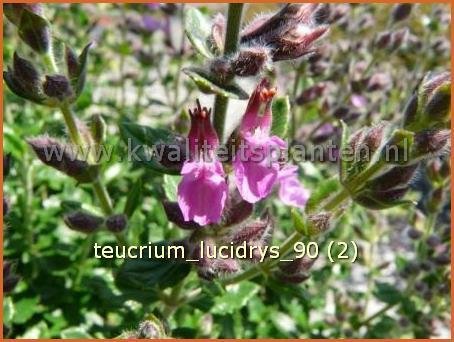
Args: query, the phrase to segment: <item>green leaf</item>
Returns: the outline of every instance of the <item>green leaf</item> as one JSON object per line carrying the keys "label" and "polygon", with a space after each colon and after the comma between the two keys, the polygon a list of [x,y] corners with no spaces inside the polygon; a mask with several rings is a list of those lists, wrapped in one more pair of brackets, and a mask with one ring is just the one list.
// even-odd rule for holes
{"label": "green leaf", "polygon": [[177,200],[177,191],[178,185],[182,177],[178,176],[164,175],[164,183],[163,185],[166,196],[169,201],[176,202]]}
{"label": "green leaf", "polygon": [[168,245],[163,242],[151,245],[150,246],[152,258],[149,258],[148,249],[144,251],[143,258],[131,259],[126,259],[118,271],[116,278],[116,284],[121,289],[133,289],[145,291],[153,291],[158,288],[163,289],[169,287],[174,286],[185,278],[189,274],[191,266],[181,258],[181,253],[179,252],[178,258],[174,257],[159,259],[154,257],[154,247],[158,248],[156,254],[161,254],[161,248],[164,248],[165,255]]}
{"label": "green leaf", "polygon": [[71,327],[66,329],[61,332],[61,338],[66,339],[79,339],[92,338],[92,336],[91,335],[87,333],[85,329],[81,327]]}
{"label": "green leaf", "polygon": [[3,321],[5,325],[9,325],[14,315],[15,310],[14,307],[13,303],[10,297],[4,297],[3,306]]}
{"label": "green leaf", "polygon": [[327,179],[319,183],[312,193],[306,205],[305,210],[306,213],[310,213],[319,207],[321,203],[340,189],[340,184],[337,179],[331,178],[332,179]]}
{"label": "green leaf", "polygon": [[290,116],[290,107],[289,96],[279,98],[275,99],[272,104],[272,122],[271,133],[280,137],[285,137],[287,133],[289,120]]}
{"label": "green leaf", "polygon": [[141,203],[143,198],[142,193],[143,186],[141,177],[134,184],[131,190],[129,191],[124,210],[124,214],[129,218],[130,218]]}
{"label": "green leaf", "polygon": [[158,162],[160,158],[162,150],[157,144],[161,144],[163,143],[170,144],[175,143],[175,136],[172,132],[162,129],[138,125],[127,121],[120,122],[120,135],[124,142],[128,147],[129,160],[158,172],[170,174],[180,174],[177,170],[167,168]]}
{"label": "green leaf", "polygon": [[212,58],[213,56],[207,43],[209,38],[211,34],[211,26],[209,21],[197,8],[191,7],[185,11],[185,32],[188,38],[195,49],[202,55],[207,58]]}
{"label": "green leaf", "polygon": [[249,96],[240,86],[233,82],[226,85],[220,84],[218,80],[216,80],[215,76],[211,74],[207,71],[203,69],[199,68],[186,68],[182,70],[193,80],[199,89],[201,91],[207,94],[214,94],[233,99],[245,100],[249,98]]}
{"label": "green leaf", "polygon": [[375,297],[383,302],[387,303],[388,304],[395,304],[399,302],[403,299],[402,293],[396,288],[392,285],[387,283],[376,282],[376,288],[374,292]]}
{"label": "green leaf", "polygon": [[39,299],[36,297],[32,298],[25,298],[18,301],[15,305],[15,313],[12,321],[16,324],[23,324],[29,320],[33,315],[37,314],[41,310],[37,310],[39,307],[38,302],[39,304]]}
{"label": "green leaf", "polygon": [[226,287],[226,291],[223,296],[219,296],[215,298],[215,304],[211,311],[214,314],[231,314],[239,310],[245,306],[248,302],[259,290],[260,286],[249,281],[231,285]]}

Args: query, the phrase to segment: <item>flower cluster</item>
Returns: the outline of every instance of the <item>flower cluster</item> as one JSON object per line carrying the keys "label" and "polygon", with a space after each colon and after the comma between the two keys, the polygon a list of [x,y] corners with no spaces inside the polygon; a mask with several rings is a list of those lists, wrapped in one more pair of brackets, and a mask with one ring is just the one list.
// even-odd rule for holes
{"label": "flower cluster", "polygon": [[[290,206],[304,207],[309,195],[309,191],[302,187],[298,180],[296,166],[279,164],[279,156],[282,150],[287,148],[286,142],[279,137],[270,133],[272,120],[271,103],[276,92],[267,79],[263,79],[259,84],[251,96],[238,131],[238,135],[245,148],[236,152],[232,162],[235,187],[247,203],[255,203],[269,196],[276,185],[280,185],[279,194],[282,201]],[[216,157],[216,149],[219,145],[219,141],[210,119],[211,111],[197,103],[197,107],[190,112],[191,120],[191,126],[188,136],[190,156],[181,169],[182,179],[178,189],[178,203],[185,221],[193,221],[202,226],[220,222],[228,195],[228,178],[221,163]]]}

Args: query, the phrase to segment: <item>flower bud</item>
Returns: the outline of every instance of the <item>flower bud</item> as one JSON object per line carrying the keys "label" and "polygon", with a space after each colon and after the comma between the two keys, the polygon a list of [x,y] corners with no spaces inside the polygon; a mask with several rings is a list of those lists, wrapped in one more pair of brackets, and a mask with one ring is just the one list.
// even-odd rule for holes
{"label": "flower bud", "polygon": [[154,339],[165,338],[166,334],[164,326],[160,320],[154,315],[151,314],[146,317],[146,319],[140,323],[136,332],[136,338],[141,339]]}
{"label": "flower bud", "polygon": [[74,95],[68,79],[62,75],[46,75],[45,83],[44,81],[43,88],[44,92],[47,96],[56,100],[59,102],[69,101]]}
{"label": "flower bud", "polygon": [[421,238],[423,234],[420,230],[413,228],[412,228],[408,230],[407,234],[409,238],[413,240],[417,240]]}
{"label": "flower bud", "polygon": [[4,260],[3,265],[3,293],[6,295],[12,292],[16,286],[20,279],[20,277],[15,274],[15,265],[11,262],[7,260]]}
{"label": "flower bud", "polygon": [[423,159],[440,155],[448,151],[450,147],[450,130],[446,129],[440,130],[426,130],[415,134],[414,138],[414,142],[411,149],[410,154],[410,161],[418,161]]}
{"label": "flower bud", "polygon": [[99,145],[103,143],[105,139],[106,135],[106,131],[107,129],[106,124],[103,118],[100,114],[94,114],[90,119],[90,125],[89,123],[91,135],[95,142],[95,143]]}
{"label": "flower bud", "polygon": [[264,70],[268,68],[271,61],[268,48],[259,46],[254,46],[250,47],[240,47],[239,52],[232,57],[232,68],[235,75],[242,77],[255,76],[259,74]]}
{"label": "flower bud", "polygon": [[391,42],[389,50],[392,51],[396,50],[402,47],[407,42],[409,34],[408,27],[407,29],[406,27],[399,30],[393,32],[391,36]]}
{"label": "flower bud", "polygon": [[257,220],[247,224],[239,229],[233,232],[231,237],[229,240],[235,245],[240,245],[245,242],[249,244],[253,244],[254,242],[258,242],[263,240],[269,232],[270,228],[270,223],[269,219],[267,220]]}
{"label": "flower bud", "polygon": [[46,97],[43,93],[41,83],[41,76],[33,64],[29,61],[20,57],[17,53],[14,53],[12,71],[9,67],[3,74],[4,79],[10,90],[18,96],[27,99],[36,103],[41,104],[45,101]]}
{"label": "flower bud", "polygon": [[173,141],[166,143],[161,143],[155,144],[161,158],[159,162],[161,165],[168,169],[176,171],[181,171],[184,163],[188,158],[186,148],[186,139],[180,136],[174,136]]}
{"label": "flower bud", "polygon": [[307,273],[312,267],[316,260],[316,258],[310,258],[305,255],[304,257],[292,259],[294,260],[290,262],[283,262],[279,263],[279,269],[283,272],[287,274]]}
{"label": "flower bud", "polygon": [[162,203],[163,203],[163,207],[169,221],[173,223],[179,227],[183,229],[193,230],[194,229],[201,228],[201,226],[195,222],[193,221],[185,221],[183,215],[179,206],[177,202],[172,202],[164,200]]}
{"label": "flower bud", "polygon": [[3,197],[3,217],[4,217],[9,214],[10,208],[10,203],[8,198],[4,196]]}
{"label": "flower bud", "polygon": [[233,78],[234,74],[232,67],[232,63],[227,59],[223,57],[219,57],[221,58],[217,58],[210,61],[210,66],[209,66],[211,74],[217,79],[222,82],[225,82]]}
{"label": "flower bud", "polygon": [[388,31],[384,31],[386,32],[380,32],[377,36],[375,40],[375,44],[376,48],[383,50],[384,49],[388,49],[390,46],[392,38],[392,33]]}
{"label": "flower bud", "polygon": [[435,128],[444,127],[450,120],[451,106],[450,108],[451,96],[451,75],[447,72],[434,75],[430,73],[425,76],[416,94],[413,94],[404,111],[404,128],[415,132],[429,128]]}
{"label": "flower bud", "polygon": [[108,217],[105,222],[106,228],[110,231],[114,233],[119,233],[126,229],[127,225],[127,219],[126,215],[122,214],[116,214]]}
{"label": "flower bud", "polygon": [[104,218],[96,216],[84,211],[76,211],[66,215],[65,214],[64,221],[69,228],[76,231],[88,234],[92,233],[100,228],[104,222]]}
{"label": "flower bud", "polygon": [[39,53],[46,53],[50,50],[51,42],[50,23],[44,18],[41,4],[5,4],[5,16],[17,27],[20,38],[36,52]]}
{"label": "flower bud", "polygon": [[369,165],[375,153],[384,142],[385,133],[389,127],[387,123],[383,122],[371,127],[366,127],[358,131],[351,136],[347,144],[343,148],[341,152],[341,181],[345,183],[352,179]]}
{"label": "flower bud", "polygon": [[247,219],[252,213],[253,209],[253,204],[243,200],[236,188],[234,191],[230,193],[225,207],[223,212],[222,223],[221,225],[224,227],[235,225],[240,223]]}
{"label": "flower bud", "polygon": [[3,178],[5,179],[9,174],[12,162],[11,154],[9,153],[5,154],[3,154]]}
{"label": "flower bud", "polygon": [[396,4],[393,8],[391,16],[392,16],[392,20],[394,23],[397,22],[402,21],[409,17],[410,14],[413,7],[413,4],[409,3],[399,3],[401,4]]}
{"label": "flower bud", "polygon": [[86,78],[86,74],[88,55],[89,50],[91,46],[91,42],[84,47],[84,48],[78,57],[76,55],[74,51],[70,47],[66,46],[65,49],[65,58],[67,69],[67,74],[72,88],[75,95],[74,100],[81,94],[84,88]]}
{"label": "flower bud", "polygon": [[218,13],[214,18],[212,23],[211,34],[211,41],[213,46],[217,52],[222,53],[224,50],[224,45],[226,26],[226,20],[224,16],[220,13]]}
{"label": "flower bud", "polygon": [[45,136],[41,136],[36,138],[30,139],[27,141],[34,151],[39,159],[45,164],[54,168],[74,178],[81,183],[85,183],[89,182],[96,177],[97,171],[96,166],[91,166],[85,161],[77,159],[69,146],[61,144],[60,142],[53,138]]}
{"label": "flower bud", "polygon": [[252,46],[269,46],[271,49],[270,53],[272,57],[273,61],[296,59],[313,51],[313,44],[328,31],[328,26],[317,26],[314,18],[318,5],[316,4],[286,4],[280,11],[273,15],[262,16],[257,18],[244,28],[241,34],[240,43]]}
{"label": "flower bud", "polygon": [[318,99],[323,95],[327,87],[326,83],[320,83],[306,89],[297,97],[295,101],[297,105],[303,105]]}

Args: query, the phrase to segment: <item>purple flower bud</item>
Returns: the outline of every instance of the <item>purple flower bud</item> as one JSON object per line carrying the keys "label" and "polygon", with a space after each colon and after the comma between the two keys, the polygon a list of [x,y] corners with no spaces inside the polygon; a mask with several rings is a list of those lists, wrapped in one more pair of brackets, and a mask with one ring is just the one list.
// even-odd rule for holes
{"label": "purple flower bud", "polygon": [[41,136],[36,138],[30,139],[27,141],[38,157],[43,163],[56,169],[76,179],[78,182],[83,183],[90,182],[96,175],[96,168],[90,167],[87,162],[76,158],[69,146],[61,144],[58,140],[47,136]]}
{"label": "purple flower bud", "polygon": [[441,244],[441,240],[438,236],[431,234],[426,240],[427,245],[432,248],[434,248]]}
{"label": "purple flower bud", "polygon": [[235,189],[229,194],[226,206],[223,213],[222,222],[222,226],[226,227],[238,224],[242,222],[248,218],[252,214],[253,208],[253,204],[243,200],[238,191]]}
{"label": "purple flower bud", "polygon": [[233,78],[234,74],[232,65],[231,61],[225,58],[221,57],[222,58],[217,58],[210,61],[210,65],[209,66],[211,74],[215,77],[221,82],[225,82]]}
{"label": "purple flower bud", "polygon": [[44,93],[48,96],[57,100],[61,102],[70,100],[74,95],[70,84],[68,79],[63,75],[46,75],[45,83],[44,81],[43,86]]}
{"label": "purple flower bud", "polygon": [[13,69],[8,68],[3,74],[4,79],[10,90],[18,96],[29,100],[39,104],[43,103],[45,99],[45,95],[43,93],[41,83],[41,76],[38,71],[30,61],[22,58],[15,52],[13,62]]}
{"label": "purple flower bud", "polygon": [[220,53],[222,53],[224,49],[224,45],[226,26],[226,20],[224,16],[220,13],[218,13],[214,18],[212,24],[211,32],[211,36],[212,44],[216,50]]}
{"label": "purple flower bud", "polygon": [[407,185],[410,181],[414,175],[417,168],[418,168],[418,164],[412,164],[414,165],[402,166],[395,166],[390,170],[379,176],[369,181],[367,187],[374,190],[380,191],[384,191],[392,189],[397,187],[401,187]]}
{"label": "purple flower bud", "polygon": [[91,214],[84,211],[76,211],[66,215],[65,214],[64,221],[69,228],[73,230],[88,234],[92,233],[98,229],[102,226],[104,222],[103,218]]}
{"label": "purple flower bud", "polygon": [[50,25],[47,20],[43,16],[43,12],[40,4],[5,4],[5,14],[10,21],[17,27],[20,38],[36,52],[39,53],[46,53],[50,50],[51,40]]}
{"label": "purple flower bud", "polygon": [[313,51],[313,44],[328,31],[328,27],[324,26],[316,26],[314,18],[318,5],[314,4],[286,4],[280,11],[273,15],[262,16],[256,19],[247,26],[242,31],[240,40],[241,44],[268,46],[271,48],[271,54],[274,61],[296,59]]}
{"label": "purple flower bud", "polygon": [[247,224],[244,226],[233,232],[231,237],[229,240],[235,245],[240,245],[244,242],[251,244],[265,240],[269,234],[269,233],[272,228],[271,221],[268,217],[266,220],[257,220]]}
{"label": "purple flower bud", "polygon": [[307,273],[312,267],[316,260],[316,258],[310,258],[306,256],[305,256],[301,258],[296,258],[291,262],[281,262],[279,265],[279,269],[285,273],[288,274]]}
{"label": "purple flower bud", "polygon": [[153,339],[166,338],[166,334],[164,326],[161,321],[152,314],[149,314],[145,321],[141,321],[135,334],[135,338],[142,339]]}
{"label": "purple flower bud", "polygon": [[5,179],[9,174],[12,162],[11,154],[9,153],[5,154],[3,154],[3,178]]}
{"label": "purple flower bud", "polygon": [[290,274],[292,275],[282,273],[278,273],[277,277],[279,281],[290,284],[299,284],[304,282],[311,277],[307,274]]}
{"label": "purple flower bud", "polygon": [[410,14],[413,7],[413,4],[409,3],[402,3],[400,4],[396,4],[393,9],[392,12],[392,21],[394,22],[398,22],[404,20],[409,17]]}
{"label": "purple flower bud", "polygon": [[446,129],[442,129],[440,130],[427,130],[417,133],[414,138],[414,143],[410,155],[410,159],[418,160],[443,154],[449,149],[450,143],[450,130]]}
{"label": "purple flower bud", "polygon": [[268,67],[269,62],[270,63],[271,59],[269,54],[270,52],[268,48],[260,46],[252,46],[250,47],[240,47],[239,52],[232,57],[232,68],[235,75],[242,77],[255,76],[259,74]]}
{"label": "purple flower bud", "polygon": [[391,79],[388,73],[374,73],[369,79],[367,85],[367,91],[382,91],[387,89],[390,88],[392,80]]}
{"label": "purple flower bud", "polygon": [[184,163],[188,158],[186,154],[186,139],[180,136],[175,136],[173,142],[167,143],[160,143],[156,145],[157,150],[162,152],[162,157],[159,161],[159,163],[170,170],[181,171]]}
{"label": "purple flower bud", "polygon": [[409,35],[409,31],[406,27],[399,30],[393,32],[391,38],[391,44],[390,48],[392,51],[401,48],[407,42]]}
{"label": "purple flower bud", "polygon": [[308,215],[307,220],[307,231],[309,235],[313,235],[316,236],[327,231],[330,228],[331,224],[331,220],[332,214],[328,212],[319,212],[321,213]]}
{"label": "purple flower bud", "polygon": [[123,214],[116,214],[108,217],[105,222],[106,228],[110,231],[114,233],[119,233],[126,229],[127,225],[127,216]]}
{"label": "purple flower bud", "polygon": [[7,260],[4,260],[3,265],[3,292],[4,294],[8,294],[12,292],[16,286],[20,279],[20,277],[15,274],[15,265],[11,262]]}
{"label": "purple flower bud", "polygon": [[324,93],[327,88],[327,84],[325,83],[320,83],[306,89],[297,97],[295,101],[297,105],[303,105],[311,102],[318,99],[323,96]]}
{"label": "purple flower bud", "polygon": [[183,229],[193,230],[194,229],[201,228],[201,226],[195,222],[193,221],[185,221],[183,214],[177,202],[170,202],[165,200],[162,202],[166,214],[169,221],[173,223],[179,227]]}
{"label": "purple flower bud", "polygon": [[449,252],[445,252],[447,253],[442,253],[435,256],[432,259],[435,264],[441,266],[450,265],[451,261],[451,258]]}
{"label": "purple flower bud", "polygon": [[413,240],[417,240],[422,237],[423,233],[419,230],[414,228],[412,228],[408,230],[407,234],[409,238]]}
{"label": "purple flower bud", "polygon": [[377,36],[375,40],[375,46],[379,49],[388,49],[390,46],[392,38],[392,33],[388,31],[384,31],[386,32],[380,32]]}
{"label": "purple flower bud", "polygon": [[8,198],[4,196],[3,197],[3,217],[4,217],[9,214],[10,208],[10,203]]}

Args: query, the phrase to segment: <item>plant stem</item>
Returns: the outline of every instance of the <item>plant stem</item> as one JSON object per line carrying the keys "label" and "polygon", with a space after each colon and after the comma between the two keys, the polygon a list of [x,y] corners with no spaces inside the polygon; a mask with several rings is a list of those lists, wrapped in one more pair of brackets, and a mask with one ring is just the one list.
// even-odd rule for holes
{"label": "plant stem", "polygon": [[[230,3],[228,9],[228,13],[226,33],[224,48],[224,56],[230,55],[237,50],[239,35],[242,13],[242,11],[244,4],[240,3]],[[225,121],[228,104],[228,98],[216,94],[214,105],[214,110],[213,125],[222,144],[225,140]],[[230,79],[225,82],[228,83]]]}
{"label": "plant stem", "polygon": [[359,323],[359,327],[366,325],[367,325],[373,320],[389,310],[398,304],[399,303],[393,303],[387,305],[370,316],[363,321]]}
{"label": "plant stem", "polygon": [[[84,141],[77,126],[76,119],[68,103],[63,103],[60,107],[69,135],[71,142],[79,148],[84,148]],[[98,176],[92,178],[92,185],[94,193],[97,198],[102,210],[106,215],[110,215],[114,212],[111,199],[107,190]],[[47,68],[54,73],[58,72],[58,68],[55,62],[54,56],[52,52],[51,52],[43,56],[43,61]],[[123,246],[128,245],[122,233],[117,233],[115,236],[119,244]],[[91,153],[88,156],[89,161],[93,162]]]}
{"label": "plant stem", "polygon": [[[355,190],[371,177],[380,171],[384,165],[382,161],[378,161],[365,170],[365,171],[357,176],[349,185],[350,192],[344,188],[337,193],[321,206],[320,211],[332,211],[342,204],[346,199],[350,197],[350,193]],[[263,269],[267,270],[271,269],[280,262],[279,259],[269,259],[261,264],[253,267],[231,278],[229,278],[223,281],[223,285],[233,284],[237,282],[254,278],[261,273]],[[281,257],[284,257],[291,252],[295,243],[299,241],[304,236],[296,230],[279,246],[279,253]]]}

